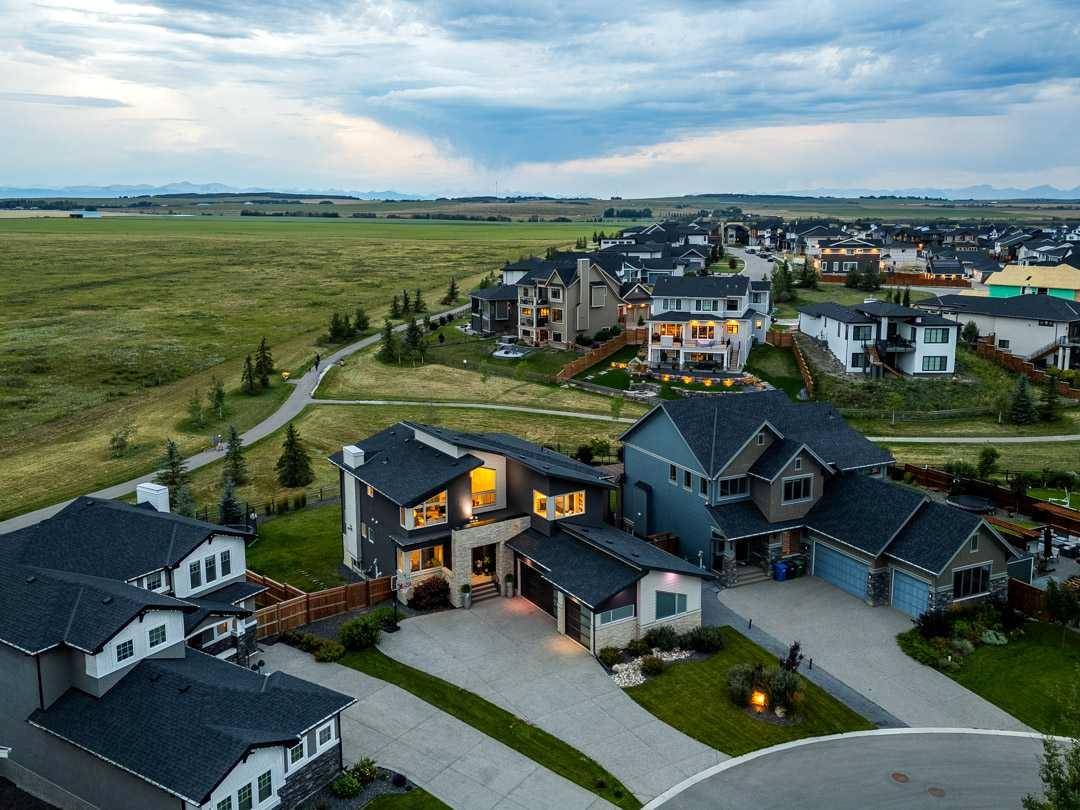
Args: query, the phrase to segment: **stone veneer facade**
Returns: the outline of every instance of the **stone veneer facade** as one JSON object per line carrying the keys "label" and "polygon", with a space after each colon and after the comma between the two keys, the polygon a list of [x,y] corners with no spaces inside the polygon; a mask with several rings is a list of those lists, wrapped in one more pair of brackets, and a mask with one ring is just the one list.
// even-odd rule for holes
{"label": "stone veneer facade", "polygon": [[321,754],[305,766],[297,773],[287,778],[285,783],[279,791],[280,810],[290,810],[299,806],[302,802],[331,781],[342,769],[342,747],[340,741],[337,745]]}
{"label": "stone veneer facade", "polygon": [[495,585],[502,592],[506,574],[513,572],[513,553],[504,545],[507,541],[529,528],[531,522],[527,515],[465,528],[453,531],[451,540],[452,570],[443,569],[443,573],[450,586],[450,601],[456,607],[462,607],[461,585],[471,581],[472,563],[472,549],[492,544],[496,545]]}
{"label": "stone veneer facade", "polygon": [[682,633],[697,627],[701,626],[701,610],[688,612],[669,619],[661,619],[653,622],[644,628],[638,627],[639,632],[643,635],[652,629],[667,626],[671,627],[678,633]]}
{"label": "stone veneer facade", "polygon": [[594,646],[597,653],[605,647],[623,648],[632,641],[639,637],[638,618],[625,619],[608,625],[598,625],[594,631]]}

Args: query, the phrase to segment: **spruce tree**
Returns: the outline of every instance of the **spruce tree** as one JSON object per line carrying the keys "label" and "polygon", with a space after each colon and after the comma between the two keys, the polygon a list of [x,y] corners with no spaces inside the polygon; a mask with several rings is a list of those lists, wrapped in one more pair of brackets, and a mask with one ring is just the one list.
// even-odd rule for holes
{"label": "spruce tree", "polygon": [[244,485],[248,480],[246,461],[243,454],[243,442],[235,426],[230,424],[228,431],[227,446],[224,462],[225,475],[232,479],[236,485]]}
{"label": "spruce tree", "polygon": [[1058,387],[1058,375],[1055,373],[1047,373],[1045,376],[1045,381],[1043,393],[1043,399],[1039,413],[1040,419],[1046,422],[1052,422],[1057,420],[1060,414],[1060,405]]}
{"label": "spruce tree", "polygon": [[187,517],[194,517],[196,512],[196,507],[189,488],[187,484],[183,484],[177,488],[175,496],[172,501],[171,511],[176,514]]}
{"label": "spruce tree", "polygon": [[370,324],[369,318],[365,310],[362,306],[357,306],[355,314],[354,329],[358,334],[364,332],[369,328]]}
{"label": "spruce tree", "polygon": [[445,305],[453,304],[457,300],[459,293],[456,278],[451,276],[446,295],[442,299],[441,303]]}
{"label": "spruce tree", "polygon": [[164,456],[159,463],[159,469],[156,475],[156,482],[167,487],[172,495],[182,486],[186,486],[188,479],[188,473],[181,454],[176,444],[171,438],[166,441]]}
{"label": "spruce tree", "polygon": [[411,358],[423,361],[426,347],[424,334],[414,317],[409,323],[405,331],[404,346],[405,354]]}
{"label": "spruce tree", "polygon": [[209,393],[210,408],[218,419],[223,419],[227,413],[226,394],[223,382],[214,375],[211,381],[211,387]]}
{"label": "spruce tree", "polygon": [[400,308],[398,296],[394,295],[392,299],[390,310],[389,317],[394,319],[399,318],[401,313]]}
{"label": "spruce tree", "polygon": [[970,346],[974,346],[977,344],[979,333],[977,324],[973,321],[968,321],[963,328],[961,332],[961,340]]}
{"label": "spruce tree", "polygon": [[194,392],[189,399],[187,406],[189,420],[193,426],[200,428],[204,427],[206,423],[206,412],[202,402],[202,398],[198,392]]}
{"label": "spruce tree", "polygon": [[256,394],[256,378],[251,355],[246,356],[242,373],[241,388],[244,393],[251,395]]}
{"label": "spruce tree", "polygon": [[412,309],[412,304],[408,290],[403,289],[402,294],[402,314],[408,314]]}
{"label": "spruce tree", "polygon": [[1013,424],[1024,425],[1034,423],[1038,417],[1035,405],[1030,393],[1027,377],[1020,375],[1010,406],[1010,420]]}
{"label": "spruce tree", "polygon": [[243,522],[243,511],[235,496],[235,483],[227,473],[223,477],[223,486],[221,498],[219,502],[219,523],[225,525],[235,525]]}
{"label": "spruce tree", "polygon": [[255,371],[260,383],[264,387],[268,387],[270,383],[270,377],[274,369],[274,364],[273,357],[265,335],[261,340],[256,353],[255,362]]}
{"label": "spruce tree", "polygon": [[422,314],[427,310],[427,306],[422,297],[422,292],[420,288],[416,288],[413,300],[413,311],[418,314]]}
{"label": "spruce tree", "polygon": [[377,356],[379,360],[385,363],[395,363],[399,360],[401,353],[401,348],[397,334],[390,319],[386,319],[384,322],[379,350]]}
{"label": "spruce tree", "polygon": [[285,439],[283,443],[283,451],[276,464],[276,468],[278,482],[284,487],[299,487],[306,486],[314,480],[314,476],[311,466],[310,458],[295,428],[291,422],[287,428]]}
{"label": "spruce tree", "polygon": [[905,307],[911,307],[911,292],[910,287],[905,287],[903,293],[902,305]]}

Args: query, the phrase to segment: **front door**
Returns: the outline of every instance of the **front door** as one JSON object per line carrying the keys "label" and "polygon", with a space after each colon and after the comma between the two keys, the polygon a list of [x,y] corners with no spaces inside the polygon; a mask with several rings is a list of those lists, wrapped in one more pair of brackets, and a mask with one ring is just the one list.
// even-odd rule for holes
{"label": "front door", "polygon": [[474,547],[471,552],[472,557],[471,561],[472,565],[471,574],[474,582],[491,581],[495,573],[495,543],[482,546]]}
{"label": "front door", "polygon": [[592,614],[590,610],[568,596],[564,596],[564,629],[566,635],[579,643],[587,649],[591,651],[591,626]]}
{"label": "front door", "polygon": [[737,540],[735,543],[735,559],[737,563],[745,564],[749,561],[750,549],[750,540]]}

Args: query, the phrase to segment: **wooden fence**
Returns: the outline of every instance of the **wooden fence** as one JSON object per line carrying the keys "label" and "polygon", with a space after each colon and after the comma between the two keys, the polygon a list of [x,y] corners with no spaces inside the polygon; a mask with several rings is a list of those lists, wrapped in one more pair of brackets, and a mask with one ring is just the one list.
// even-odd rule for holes
{"label": "wooden fence", "polygon": [[[971,288],[971,283],[967,280],[930,277],[919,273],[894,272],[880,274],[882,284],[891,286],[928,287],[955,288]],[[844,284],[847,278],[846,274],[831,274],[820,274],[820,280],[825,283],[834,284]]]}
{"label": "wooden fence", "polygon": [[1008,582],[1008,602],[1009,606],[1029,616],[1037,616],[1045,610],[1045,592],[1036,587],[1014,578],[1010,578]]}
{"label": "wooden fence", "polygon": [[368,607],[385,600],[392,595],[391,578],[387,577],[339,586],[312,593],[306,593],[294,587],[248,571],[247,575],[248,581],[268,587],[267,591],[258,598],[266,603],[254,612],[257,623],[257,640],[277,636],[286,631],[293,630],[310,623],[356,609]]}
{"label": "wooden fence", "polygon": [[807,394],[810,399],[814,399],[814,380],[812,372],[801,350],[798,339],[795,337],[794,333],[790,333],[792,338],[792,348]]}
{"label": "wooden fence", "polygon": [[564,365],[556,375],[556,379],[561,382],[572,378],[586,369],[614,354],[626,346],[631,345],[640,345],[644,343],[646,331],[643,327],[639,329],[628,329],[621,332],[616,336],[580,357]]}
{"label": "wooden fence", "polygon": [[771,329],[766,332],[765,341],[766,343],[775,347],[782,348],[791,347],[793,344],[793,336],[791,332],[783,330]]}
{"label": "wooden fence", "polygon": [[[1030,362],[997,348],[995,334],[984,337],[980,337],[976,345],[976,351],[978,355],[989,359],[1008,370],[1024,375],[1035,384],[1044,384],[1047,376],[1046,372],[1038,369]],[[1057,388],[1061,396],[1075,400],[1080,400],[1080,389],[1071,387],[1065,382],[1059,380]]]}

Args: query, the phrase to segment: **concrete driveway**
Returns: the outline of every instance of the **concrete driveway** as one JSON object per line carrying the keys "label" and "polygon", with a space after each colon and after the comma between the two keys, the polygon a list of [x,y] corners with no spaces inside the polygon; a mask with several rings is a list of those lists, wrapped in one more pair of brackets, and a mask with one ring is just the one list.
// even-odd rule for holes
{"label": "concrete driveway", "polygon": [[282,671],[358,698],[356,702],[342,713],[343,756],[346,766],[367,755],[380,764],[403,774],[453,808],[464,810],[524,810],[531,807],[546,810],[597,810],[614,808],[610,803],[398,687],[337,664],[316,663],[311,655],[279,643],[262,649],[259,656],[267,663],[264,672]]}
{"label": "concrete driveway", "polygon": [[704,621],[709,622],[709,602],[716,599],[764,631],[785,643],[801,640],[805,655],[909,726],[975,728],[1031,731],[1027,726],[944,675],[909,658],[898,646],[894,636],[912,627],[910,618],[890,607],[872,607],[820,579],[809,576],[786,582],[771,581],[724,590],[704,601]]}
{"label": "concrete driveway", "polygon": [[945,733],[910,730],[848,734],[778,746],[732,760],[644,809],[662,807],[666,810],[786,810],[799,807],[828,808],[832,810],[862,810],[866,808],[1020,808],[1023,796],[1043,792],[1037,768],[1043,745],[1038,735],[1006,735],[991,732]]}
{"label": "concrete driveway", "polygon": [[646,802],[677,783],[728,757],[678,732],[643,709],[612,682],[598,662],[579,645],[554,631],[553,619],[521,598],[487,600],[471,608],[414,617],[402,622],[399,633],[384,636],[379,646],[387,655],[474,692],[566,741],[604,766],[641,800]]}

